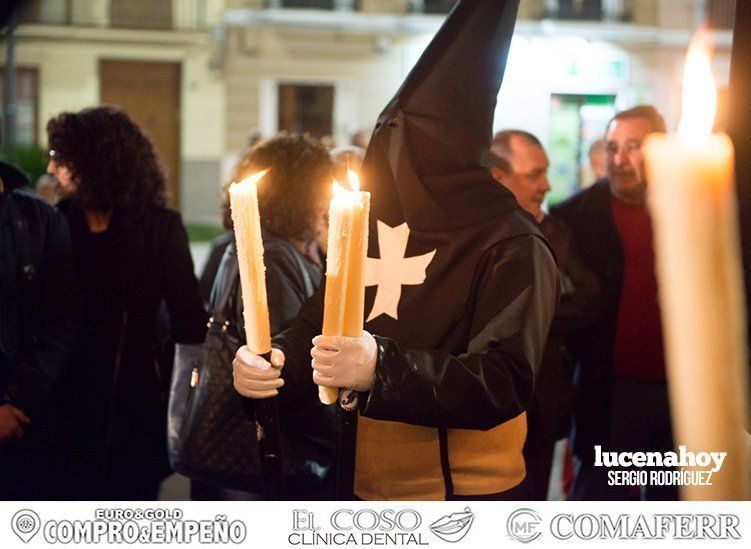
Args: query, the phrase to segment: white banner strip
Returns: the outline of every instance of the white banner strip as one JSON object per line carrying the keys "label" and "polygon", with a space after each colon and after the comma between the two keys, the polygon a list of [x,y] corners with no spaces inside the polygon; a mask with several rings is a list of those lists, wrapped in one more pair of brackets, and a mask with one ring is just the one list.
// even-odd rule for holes
{"label": "white banner strip", "polygon": [[638,547],[647,540],[650,547],[744,547],[747,526],[751,520],[751,505],[747,502],[680,503],[676,502],[258,502],[0,502],[0,547],[7,549],[75,545],[96,545],[102,547],[197,547],[322,548],[345,547],[435,548],[594,547],[607,543],[609,548]]}

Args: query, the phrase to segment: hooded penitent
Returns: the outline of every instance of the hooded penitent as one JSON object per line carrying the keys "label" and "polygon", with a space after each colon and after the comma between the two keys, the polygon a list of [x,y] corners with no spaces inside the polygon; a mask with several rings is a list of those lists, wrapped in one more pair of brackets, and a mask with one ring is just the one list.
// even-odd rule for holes
{"label": "hooded penitent", "polygon": [[[366,329],[375,335],[391,337],[402,349],[441,350],[456,356],[472,351],[467,342],[479,335],[471,325],[473,289],[483,259],[493,246],[518,234],[539,234],[533,224],[519,211],[512,195],[494,181],[482,164],[492,139],[492,120],[516,18],[518,1],[464,0],[457,5],[396,94],[380,116],[363,164],[363,184],[372,194],[371,222],[366,299]],[[444,386],[450,392],[437,395],[420,394],[421,387],[397,386],[411,383],[408,377],[391,387],[419,408],[421,400],[426,408],[422,426],[360,417],[355,490],[360,498],[443,498],[450,492],[463,495],[502,492],[518,484],[525,476],[521,454],[526,428],[522,405],[506,415],[515,416],[488,431],[441,428],[462,423],[460,405],[455,408],[456,417],[429,417],[432,399],[444,399],[447,414],[453,400],[473,399],[472,391],[464,382]],[[390,395],[383,402],[372,399],[365,408],[364,415],[382,408],[388,417],[399,418],[395,411],[385,412]],[[428,369],[450,379],[452,368],[473,366],[434,364]],[[503,335],[511,337],[522,328],[516,325]],[[406,448],[418,448],[422,459]],[[498,399],[509,396],[498,390]]]}
{"label": "hooded penitent", "polygon": [[[534,220],[518,207],[512,194],[495,182],[481,163],[490,146],[493,114],[515,22],[518,0],[462,0],[453,10],[400,89],[380,116],[363,162],[362,177],[363,188],[371,192],[369,247],[366,277],[365,329],[375,336],[380,349],[372,391],[360,397],[354,492],[362,499],[440,499],[471,495],[498,494],[518,486],[526,476],[522,450],[526,434],[525,410],[555,304],[557,276],[553,258]],[[305,347],[305,338],[286,333],[279,341],[286,352],[291,343]],[[310,309],[301,320],[312,328],[321,317]]]}

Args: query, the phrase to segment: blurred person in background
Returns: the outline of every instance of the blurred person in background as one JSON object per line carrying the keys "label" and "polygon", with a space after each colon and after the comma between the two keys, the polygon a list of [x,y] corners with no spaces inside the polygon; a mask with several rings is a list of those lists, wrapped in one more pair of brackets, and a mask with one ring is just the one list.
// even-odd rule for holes
{"label": "blurred person in background", "polygon": [[60,471],[61,496],[67,499],[150,500],[156,499],[160,482],[169,471],[166,455],[166,407],[171,365],[160,363],[162,330],[158,323],[158,308],[165,301],[173,340],[180,343],[202,343],[208,318],[202,306],[186,234],[178,213],[165,207],[165,171],[153,143],[125,113],[113,107],[103,106],[57,115],[47,123],[50,152],[48,172],[56,178],[64,199],[59,206],[70,226],[77,271],[82,284],[85,319],[85,345],[76,358],[62,393],[61,415],[66,423],[60,434],[68,453]]}
{"label": "blurred person in background", "polygon": [[60,195],[56,180],[48,174],[44,174],[37,179],[35,187],[35,194],[51,205],[56,205],[60,200]]}
{"label": "blurred person in background", "polygon": [[67,221],[58,211],[30,193],[20,190],[30,184],[28,176],[16,166],[0,161],[0,500],[41,500],[51,498],[52,458],[57,450],[53,439],[57,424],[53,409],[50,405],[51,397],[59,391],[59,381],[80,343],[81,322],[79,289],[75,271]]}
{"label": "blurred person in background", "polygon": [[603,180],[607,175],[607,159],[606,142],[604,137],[593,142],[588,153],[590,162],[590,166],[594,175],[595,181]]}
{"label": "blurred person in background", "polygon": [[[584,263],[596,275],[602,289],[602,312],[597,322],[581,334],[576,346],[578,366],[574,450],[579,462],[573,498],[587,500],[629,499],[632,495],[626,486],[609,486],[607,468],[594,466],[595,446],[601,446],[602,451],[627,452],[672,451],[673,445],[667,390],[662,330],[656,278],[651,217],[646,202],[648,184],[641,145],[648,133],[665,131],[664,119],[653,106],[642,105],[617,113],[608,125],[606,135],[607,177],[552,210],[566,221],[572,232],[574,246]],[[677,499],[676,486],[641,486],[641,499]]]}
{"label": "blurred person in background", "polygon": [[551,189],[547,176],[549,161],[542,144],[534,135],[522,130],[509,129],[496,133],[491,146],[491,171],[494,178],[513,193],[521,207],[535,217],[555,252],[561,281],[560,298],[552,323],[535,386],[532,404],[528,412],[529,427],[524,453],[528,474],[532,482],[531,500],[547,500],[555,443],[569,435],[573,405],[573,379],[574,365],[569,348],[571,336],[594,322],[599,311],[599,285],[593,273],[585,267],[574,251],[569,229],[562,220],[545,213],[542,208],[546,195]]}
{"label": "blurred person in background", "polygon": [[[302,306],[321,284],[324,272],[316,239],[326,231],[326,219],[332,188],[332,163],[326,148],[318,141],[306,135],[284,134],[260,142],[242,158],[230,181],[240,181],[257,171],[271,169],[258,183],[258,198],[263,239],[265,272],[271,334],[275,335],[289,327]],[[322,499],[328,497],[325,480],[332,460],[333,432],[333,409],[319,402],[317,388],[310,376],[308,365],[304,364],[298,369],[291,367],[284,370],[284,378],[295,377],[290,386],[295,388],[278,400],[281,427],[287,443],[284,455],[287,492],[285,499]],[[212,304],[224,302],[229,293],[228,310],[233,311],[226,329],[236,341],[245,344],[243,313],[236,247],[233,241],[228,247],[222,259],[212,291]],[[194,482],[192,486],[192,499],[260,499],[263,486],[258,486],[257,493],[245,492]],[[232,229],[228,184],[224,201],[224,218],[227,229]],[[212,321],[220,322],[212,310]]]}

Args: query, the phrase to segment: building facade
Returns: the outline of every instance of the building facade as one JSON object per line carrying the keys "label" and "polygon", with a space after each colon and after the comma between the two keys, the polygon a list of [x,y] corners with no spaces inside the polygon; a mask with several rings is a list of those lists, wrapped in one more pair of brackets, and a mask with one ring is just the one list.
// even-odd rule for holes
{"label": "building facade", "polygon": [[[451,0],[39,0],[29,3],[16,32],[16,63],[25,94],[17,93],[19,138],[43,143],[45,120],[59,112],[101,103],[120,104],[151,132],[173,173],[173,204],[181,208],[187,221],[214,224],[219,221],[219,190],[232,166],[256,132],[268,137],[281,130],[307,131],[338,144],[348,144],[355,132],[370,131],[381,109],[396,90],[455,2]],[[615,110],[643,102],[654,102],[665,114],[670,128],[677,126],[683,59],[693,31],[703,22],[713,23],[716,46],[713,66],[722,97],[728,78],[734,0],[523,0],[494,125],[497,129],[516,126],[535,133],[547,145],[551,158],[552,201],[561,199],[592,179],[585,161],[589,143],[598,138]]]}

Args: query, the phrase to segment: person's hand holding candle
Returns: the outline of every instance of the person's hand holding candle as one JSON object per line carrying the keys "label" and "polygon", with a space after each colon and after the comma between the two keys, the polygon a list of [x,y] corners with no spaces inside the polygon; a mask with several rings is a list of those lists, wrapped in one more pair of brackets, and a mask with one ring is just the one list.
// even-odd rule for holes
{"label": "person's hand holding candle", "polygon": [[312,360],[311,365],[314,371],[313,380],[320,387],[347,388],[362,392],[369,391],[373,384],[377,357],[377,343],[370,333],[364,330],[359,338],[320,335],[312,340],[313,346],[311,353]]}
{"label": "person's hand holding candle", "polygon": [[259,355],[254,353],[246,346],[242,346],[238,351],[233,362],[233,383],[235,390],[243,396],[255,399],[263,399],[277,396],[279,388],[284,385],[284,381],[281,377],[282,370],[285,360],[284,354],[280,349],[272,348],[269,362]]}

